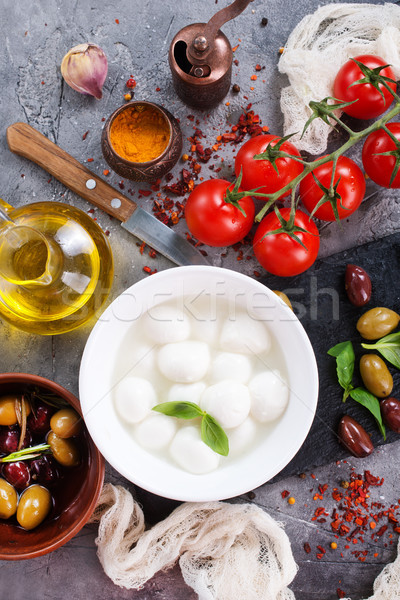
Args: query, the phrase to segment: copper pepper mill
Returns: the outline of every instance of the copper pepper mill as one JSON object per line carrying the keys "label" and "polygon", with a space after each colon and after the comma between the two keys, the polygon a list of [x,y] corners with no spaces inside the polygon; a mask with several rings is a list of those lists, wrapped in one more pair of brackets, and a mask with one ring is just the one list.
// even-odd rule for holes
{"label": "copper pepper mill", "polygon": [[187,104],[196,108],[211,108],[218,104],[226,95],[230,89],[232,66],[232,48],[228,39],[219,29],[223,24],[239,15],[248,5],[253,0],[235,0],[233,3],[217,12],[207,23],[197,23],[186,26],[177,33],[171,44],[169,52],[169,62],[175,89],[179,97]]}

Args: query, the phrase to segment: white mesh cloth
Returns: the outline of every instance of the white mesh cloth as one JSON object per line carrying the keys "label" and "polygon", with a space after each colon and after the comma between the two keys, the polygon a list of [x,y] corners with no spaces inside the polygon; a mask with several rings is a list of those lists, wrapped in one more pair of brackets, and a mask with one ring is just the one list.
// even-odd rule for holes
{"label": "white mesh cloth", "polygon": [[301,140],[299,138],[305,124],[311,113],[308,105],[311,100],[319,101],[328,96],[333,96],[333,83],[340,66],[350,58],[363,54],[373,54],[381,57],[392,66],[396,79],[400,79],[400,7],[395,4],[374,5],[367,3],[351,4],[331,3],[320,8],[314,13],[305,17],[295,28],[290,35],[278,64],[279,71],[288,75],[290,86],[283,89],[281,95],[281,107],[284,117],[284,134],[299,132],[292,140],[300,150],[305,150],[314,155],[323,153],[326,148],[328,135],[332,129],[320,119],[315,119]]}
{"label": "white mesh cloth", "polygon": [[128,490],[120,486],[105,484],[98,505],[91,520],[100,524],[96,541],[99,559],[106,573],[115,584],[130,589],[138,589],[158,571],[172,567],[178,559],[184,580],[198,595],[200,600],[231,600],[236,597],[242,600],[294,600],[294,595],[287,587],[293,579],[297,570],[292,554],[289,540],[282,527],[260,508],[250,504],[232,504],[221,502],[197,503],[184,503],[162,522],[145,531],[143,512]]}

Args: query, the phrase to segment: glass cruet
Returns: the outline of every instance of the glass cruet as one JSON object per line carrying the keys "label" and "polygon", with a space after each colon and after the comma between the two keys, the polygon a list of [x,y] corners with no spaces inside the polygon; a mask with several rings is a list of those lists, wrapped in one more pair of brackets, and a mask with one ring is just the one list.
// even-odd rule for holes
{"label": "glass cruet", "polygon": [[84,212],[74,207],[54,202],[39,202],[15,209],[0,199],[0,316],[19,328],[29,332],[50,335],[63,333],[79,327],[98,313],[111,288],[113,273],[113,258],[108,240],[98,225]]}

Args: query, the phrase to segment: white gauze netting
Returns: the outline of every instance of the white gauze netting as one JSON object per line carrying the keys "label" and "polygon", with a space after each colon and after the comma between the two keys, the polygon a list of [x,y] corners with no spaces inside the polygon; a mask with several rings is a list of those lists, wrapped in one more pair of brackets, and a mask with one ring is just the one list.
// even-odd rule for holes
{"label": "white gauze netting", "polygon": [[340,66],[350,58],[363,54],[373,54],[381,57],[392,66],[396,78],[400,80],[400,7],[395,4],[374,5],[369,3],[349,4],[339,4],[324,5],[314,13],[305,17],[296,27],[290,35],[278,65],[279,71],[288,75],[290,86],[283,89],[281,95],[281,107],[284,117],[284,134],[299,132],[292,140],[300,150],[305,150],[314,155],[323,153],[327,145],[327,140],[331,128],[320,119],[314,119],[301,141],[300,135],[311,112],[308,105],[311,100],[319,101],[328,96],[333,96],[333,83]]}
{"label": "white gauze netting", "polygon": [[200,600],[231,600],[236,597],[245,600],[294,600],[294,595],[287,587],[293,579],[297,570],[293,557],[289,540],[282,527],[260,508],[250,504],[232,504],[221,502],[195,503],[183,503],[167,518],[146,531],[143,513],[139,505],[124,487],[105,484],[98,505],[91,520],[100,524],[97,541],[99,559],[105,572],[115,584],[130,589],[138,589],[158,571],[171,567],[178,561],[185,581],[198,595]]}

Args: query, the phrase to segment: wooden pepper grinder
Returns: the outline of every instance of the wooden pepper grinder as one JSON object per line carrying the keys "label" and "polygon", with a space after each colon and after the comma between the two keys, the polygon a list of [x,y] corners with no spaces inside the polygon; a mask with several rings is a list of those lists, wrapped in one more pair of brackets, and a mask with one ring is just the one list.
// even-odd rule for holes
{"label": "wooden pepper grinder", "polygon": [[197,23],[186,26],[177,33],[171,44],[169,52],[169,62],[175,89],[179,97],[187,104],[193,107],[203,109],[214,107],[225,97],[230,88],[232,67],[232,48],[228,39],[219,29],[223,24],[239,15],[248,5],[253,0],[235,0],[233,3],[217,12],[207,23]]}

